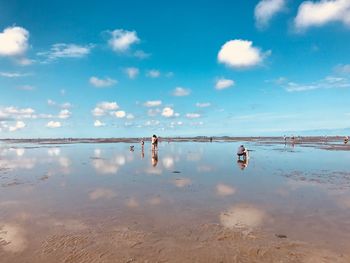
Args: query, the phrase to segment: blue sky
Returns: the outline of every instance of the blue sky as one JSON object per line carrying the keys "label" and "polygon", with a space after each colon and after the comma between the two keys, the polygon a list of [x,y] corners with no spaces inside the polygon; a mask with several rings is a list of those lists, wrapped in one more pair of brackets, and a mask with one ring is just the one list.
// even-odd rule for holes
{"label": "blue sky", "polygon": [[122,137],[145,136],[155,133],[162,136],[229,135],[235,136],[301,134],[314,129],[316,134],[332,134],[332,130],[349,129],[350,109],[348,105],[350,97],[350,0],[316,1],[267,0],[259,1],[200,1],[136,1],[119,1],[115,3],[96,1],[0,1],[0,138],[72,137]]}

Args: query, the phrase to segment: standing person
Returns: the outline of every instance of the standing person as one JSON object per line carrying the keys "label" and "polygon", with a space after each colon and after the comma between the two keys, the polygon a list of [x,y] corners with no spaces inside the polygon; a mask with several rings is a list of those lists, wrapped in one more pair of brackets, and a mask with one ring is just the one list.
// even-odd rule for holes
{"label": "standing person", "polygon": [[348,136],[345,136],[344,140],[344,144],[347,144],[349,140]]}
{"label": "standing person", "polygon": [[245,145],[242,145],[238,148],[237,153],[237,154],[239,160],[242,155],[243,159],[243,160],[247,159],[248,151],[244,146]]}
{"label": "standing person", "polygon": [[158,148],[158,137],[154,134],[151,139],[152,149],[153,150],[157,150]]}

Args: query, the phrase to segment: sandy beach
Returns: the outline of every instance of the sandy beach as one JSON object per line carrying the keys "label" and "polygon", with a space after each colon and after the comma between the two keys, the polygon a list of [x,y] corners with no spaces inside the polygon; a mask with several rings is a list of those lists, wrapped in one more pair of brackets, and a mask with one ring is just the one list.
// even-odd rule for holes
{"label": "sandy beach", "polygon": [[[150,151],[150,144],[146,142],[144,149],[132,139],[116,141],[71,140],[68,144],[61,141],[2,141],[0,151],[0,254],[1,262],[199,262],[350,262],[349,248],[350,238],[349,208],[350,204],[350,176],[347,165],[350,155],[349,148],[336,138],[328,138],[326,142],[313,138],[284,143],[280,138],[250,138],[243,141],[239,138],[215,138],[211,144],[202,138],[172,138],[170,144],[166,138],[161,142],[156,156]],[[242,142],[250,151],[250,159],[244,166],[236,161],[235,150]],[[135,146],[135,151],[129,151],[130,142]]]}

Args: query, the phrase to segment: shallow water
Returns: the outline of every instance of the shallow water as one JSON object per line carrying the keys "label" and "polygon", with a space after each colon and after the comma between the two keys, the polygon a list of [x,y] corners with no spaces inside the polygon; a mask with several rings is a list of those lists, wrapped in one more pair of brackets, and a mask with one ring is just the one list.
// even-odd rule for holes
{"label": "shallow water", "polygon": [[[135,145],[135,151],[130,151],[127,143],[105,144],[72,144],[58,145],[0,144],[0,258],[5,262],[44,262],[56,253],[64,253],[62,262],[81,262],[92,248],[100,253],[99,260],[90,256],[87,262],[102,261],[102,255],[108,254],[111,240],[121,247],[133,248],[139,245],[155,247],[160,243],[165,254],[171,254],[170,247],[182,246],[171,237],[194,232],[202,225],[216,226],[244,233],[258,233],[267,240],[284,239],[311,245],[340,255],[348,253],[350,246],[350,151],[329,151],[316,148],[278,144],[260,144],[256,142],[243,142],[251,150],[248,163],[237,162],[235,152],[240,143],[234,142],[215,142],[211,143],[185,142],[168,143],[162,142],[156,155],[151,152],[150,145],[146,144],[143,152],[139,145]],[[82,244],[82,254],[68,249],[70,242]],[[133,261],[139,256],[131,251],[119,261],[127,262],[129,256]],[[116,240],[115,236],[105,240],[104,236],[115,231],[120,239]],[[201,242],[202,233],[189,243]],[[104,250],[96,245],[107,242]],[[210,243],[210,238],[206,237],[205,242]],[[158,258],[150,253],[149,258]]]}

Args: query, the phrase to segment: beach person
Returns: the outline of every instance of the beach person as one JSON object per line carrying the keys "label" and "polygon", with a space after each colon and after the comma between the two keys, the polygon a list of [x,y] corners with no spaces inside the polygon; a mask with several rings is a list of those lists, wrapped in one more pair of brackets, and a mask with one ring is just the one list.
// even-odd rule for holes
{"label": "beach person", "polygon": [[245,145],[242,145],[238,148],[237,153],[238,159],[240,159],[240,157],[243,157],[243,160],[247,159],[248,151],[244,146]]}
{"label": "beach person", "polygon": [[344,144],[347,144],[349,140],[349,137],[347,136],[345,136],[344,140]]}
{"label": "beach person", "polygon": [[130,151],[133,152],[134,150],[134,146],[132,144],[130,147]]}
{"label": "beach person", "polygon": [[286,145],[287,138],[285,134],[284,136],[284,141]]}
{"label": "beach person", "polygon": [[144,139],[141,139],[141,143],[140,141],[142,148],[144,145]]}
{"label": "beach person", "polygon": [[152,150],[156,150],[158,147],[158,137],[154,134],[151,139],[152,149]]}

